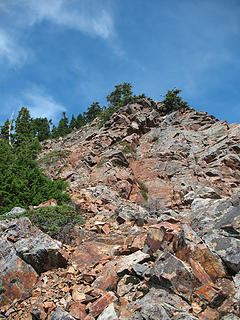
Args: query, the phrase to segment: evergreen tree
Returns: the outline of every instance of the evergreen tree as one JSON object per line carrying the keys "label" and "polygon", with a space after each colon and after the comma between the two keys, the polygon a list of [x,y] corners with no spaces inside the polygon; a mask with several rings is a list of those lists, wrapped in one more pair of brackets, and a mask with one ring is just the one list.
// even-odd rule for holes
{"label": "evergreen tree", "polygon": [[33,126],[34,132],[37,137],[39,140],[40,141],[46,140],[46,139],[50,138],[50,133],[51,135],[50,128],[50,122],[46,117],[44,118],[37,118],[33,119]]}
{"label": "evergreen tree", "polygon": [[132,101],[133,94],[132,89],[133,86],[129,83],[123,82],[125,83],[120,84],[115,86],[115,90],[108,95],[107,98],[108,103],[109,101],[109,106],[112,108],[117,109],[127,104]]}
{"label": "evergreen tree", "polygon": [[162,107],[161,105],[160,111],[162,111],[165,113],[166,113],[177,110],[181,108],[189,108],[189,106],[187,102],[186,101],[182,101],[182,99],[179,95],[180,92],[181,94],[181,90],[177,89],[172,89],[174,90],[169,90],[165,96],[165,98],[162,102]]}
{"label": "evergreen tree", "polygon": [[77,128],[77,121],[75,117],[74,116],[73,114],[72,117],[72,118],[70,122],[69,128],[71,131]]}
{"label": "evergreen tree", "polygon": [[66,115],[66,112],[63,112],[62,117],[59,122],[57,129],[57,133],[58,137],[67,135],[70,132],[68,124],[68,119]]}
{"label": "evergreen tree", "polygon": [[51,198],[55,198],[59,204],[70,200],[70,196],[63,192],[66,188],[66,184],[61,180],[52,181],[46,176],[45,176],[34,158],[36,157],[35,150],[27,147],[27,145],[23,144],[15,150],[9,146],[9,144],[4,139],[0,139],[0,181],[1,185],[0,194],[0,214],[10,211],[13,207],[18,206],[26,208],[30,205],[36,205]]}
{"label": "evergreen tree", "polygon": [[26,144],[34,138],[34,131],[32,119],[30,116],[30,113],[28,109],[24,107],[22,107],[18,114],[18,116],[15,123],[15,142],[16,146],[18,146],[24,143]]}
{"label": "evergreen tree", "polygon": [[93,121],[97,116],[99,116],[102,110],[101,105],[100,107],[99,102],[93,102],[86,113],[86,121],[89,122]]}
{"label": "evergreen tree", "polygon": [[133,86],[129,83],[125,82],[123,83],[115,86],[115,90],[110,93],[107,97],[107,100],[109,104],[108,108],[103,107],[102,112],[100,116],[101,118],[100,127],[107,121],[110,119],[111,115],[115,113],[118,109],[134,101],[135,100],[142,98],[146,98],[145,94],[142,94],[138,96],[134,95],[133,96],[132,88]]}
{"label": "evergreen tree", "polygon": [[57,128],[54,124],[51,131],[51,137],[56,139],[57,137],[58,139],[58,135]]}
{"label": "evergreen tree", "polygon": [[76,123],[76,128],[79,129],[86,123],[86,121],[82,114],[81,113],[77,116]]}
{"label": "evergreen tree", "polygon": [[3,139],[7,140],[11,146],[11,142],[13,138],[13,133],[12,135],[13,127],[12,120],[7,119],[4,124],[5,125],[1,126],[1,132],[0,137]]}
{"label": "evergreen tree", "polygon": [[[12,148],[4,135],[0,137],[0,183],[1,187],[0,192],[0,214],[10,211],[14,206],[18,206],[26,208],[30,205],[36,205],[51,198],[55,198],[59,204],[70,201],[70,196],[64,192],[66,185],[62,180],[57,180],[53,181],[44,175],[36,160],[37,154],[41,150],[41,146],[37,138],[35,137],[33,123],[28,110],[26,108],[22,108],[19,112],[16,122],[15,130],[16,138]],[[3,133],[6,133],[7,122],[3,129]]]}

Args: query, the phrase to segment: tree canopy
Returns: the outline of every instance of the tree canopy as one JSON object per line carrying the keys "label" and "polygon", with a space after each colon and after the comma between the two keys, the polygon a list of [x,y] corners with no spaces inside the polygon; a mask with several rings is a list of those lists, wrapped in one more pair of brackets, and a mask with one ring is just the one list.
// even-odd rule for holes
{"label": "tree canopy", "polygon": [[1,130],[0,145],[0,214],[10,211],[13,207],[18,206],[26,208],[30,205],[36,205],[51,198],[55,198],[59,204],[70,201],[70,196],[64,192],[66,189],[66,184],[61,180],[52,181],[45,175],[43,173],[36,160],[37,155],[41,150],[41,146],[38,139],[35,134],[33,123],[27,108],[23,107],[19,112],[18,116],[15,123],[14,130],[14,134],[10,133],[13,137],[13,142],[11,146],[8,139],[9,131],[7,129],[8,124],[7,121]]}

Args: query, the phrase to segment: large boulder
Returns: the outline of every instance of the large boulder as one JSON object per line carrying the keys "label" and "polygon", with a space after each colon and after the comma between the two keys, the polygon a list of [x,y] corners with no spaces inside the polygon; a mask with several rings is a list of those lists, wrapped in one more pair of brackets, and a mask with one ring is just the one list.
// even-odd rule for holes
{"label": "large boulder", "polygon": [[2,285],[5,289],[4,295],[12,301],[15,299],[24,299],[28,297],[38,278],[38,275],[31,265],[28,264],[19,257],[17,255],[13,244],[4,238],[0,240],[0,267],[1,279]]}
{"label": "large boulder", "polygon": [[54,268],[65,267],[67,263],[61,250],[61,245],[53,240],[53,239],[31,224],[30,220],[25,217],[21,217],[23,218],[1,221],[0,226],[0,234],[1,238],[0,243],[0,269],[2,286],[5,288],[5,292],[1,296],[2,301],[4,296],[11,301],[15,299],[25,299],[30,295],[31,291],[36,283],[40,273]]}
{"label": "large boulder", "polygon": [[22,258],[26,262],[29,264],[40,274],[43,272],[56,268],[61,267],[66,267],[67,262],[61,251],[60,245],[49,236],[43,233],[39,233],[38,235],[34,235],[30,237],[25,239],[21,239],[15,243],[15,248],[18,256]]}
{"label": "large boulder", "polygon": [[180,295],[187,300],[190,301],[193,293],[194,288],[198,287],[200,284],[198,280],[194,276],[191,272],[191,270],[183,261],[168,253],[162,255],[159,260],[156,261],[151,271],[151,280],[155,283],[167,288],[176,294]]}

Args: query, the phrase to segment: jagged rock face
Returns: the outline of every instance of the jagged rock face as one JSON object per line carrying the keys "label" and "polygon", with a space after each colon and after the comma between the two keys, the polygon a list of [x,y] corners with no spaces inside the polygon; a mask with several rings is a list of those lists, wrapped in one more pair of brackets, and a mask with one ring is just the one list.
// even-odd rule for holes
{"label": "jagged rock face", "polygon": [[[71,231],[71,240],[62,246],[34,228],[26,218],[0,223],[0,268],[8,291],[0,294],[0,310],[9,320],[56,320],[61,319],[94,320],[98,319],[141,320],[177,319],[196,320],[240,319],[240,240],[239,143],[240,125],[234,124],[229,126],[202,112],[190,111],[178,111],[163,117],[156,109],[156,103],[144,100],[121,109],[99,130],[97,120],[63,139],[45,142],[43,155],[55,150],[68,150],[67,157],[44,167],[54,179],[60,176],[70,183],[70,192],[77,211],[81,212],[86,222],[84,226],[75,226]],[[49,256],[42,257],[43,245]],[[10,307],[15,296],[16,305]]]}
{"label": "jagged rock face", "polygon": [[[161,115],[154,107],[156,103],[142,100],[122,108],[99,130],[97,120],[82,129],[56,141],[44,141],[44,155],[53,150],[70,150],[70,154],[64,165],[60,160],[49,167],[47,171],[53,178],[61,177],[70,183],[70,190],[73,194],[88,186],[107,185],[122,196],[136,203],[146,202],[146,195],[149,203],[158,200],[158,207],[184,207],[189,205],[196,197],[217,199],[222,197],[231,195],[240,188],[240,162],[239,158],[240,144],[240,124],[229,125],[225,122],[219,121],[203,112],[191,111],[177,111],[165,116]],[[141,182],[147,187],[148,193],[144,195],[141,186]]]}
{"label": "jagged rock face", "polygon": [[[23,302],[19,301],[13,309],[5,309],[8,304],[6,295],[0,295],[3,306],[1,308],[9,319],[31,319],[29,315],[34,319],[82,319],[86,320],[113,319],[125,320],[130,319],[190,319],[239,319],[240,312],[239,297],[239,288],[240,274],[238,270],[238,255],[233,256],[239,241],[239,222],[240,214],[238,197],[223,199],[195,199],[190,208],[177,212],[171,209],[157,210],[153,213],[142,207],[118,196],[106,186],[97,186],[81,190],[75,201],[82,205],[78,209],[83,211],[86,222],[84,226],[76,227],[73,232],[74,241],[71,246],[67,245],[62,246],[69,261],[66,269],[58,268],[37,274],[34,270],[35,278],[31,275],[33,269],[24,270],[25,277],[20,281],[33,277],[34,282],[26,292]],[[21,218],[21,223],[17,220],[3,223],[3,232],[9,239],[9,246],[4,245],[2,256],[6,258],[8,250],[17,251],[19,238],[15,230],[22,230],[22,240],[32,238],[29,233],[34,227],[29,224],[29,220]],[[212,241],[212,234],[217,239],[230,239],[228,247],[217,248]],[[144,217],[141,225],[138,216]],[[29,248],[26,252],[31,252],[32,247],[29,243]],[[33,241],[37,249],[40,244]],[[228,264],[231,258],[232,265]]]}

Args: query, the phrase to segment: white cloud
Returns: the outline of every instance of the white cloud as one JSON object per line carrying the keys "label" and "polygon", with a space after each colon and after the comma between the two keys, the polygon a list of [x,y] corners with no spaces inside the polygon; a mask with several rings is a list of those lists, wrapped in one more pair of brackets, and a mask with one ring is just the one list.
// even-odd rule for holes
{"label": "white cloud", "polygon": [[14,65],[15,66],[23,64],[26,60],[28,55],[28,50],[23,49],[17,42],[16,40],[12,38],[9,34],[0,29],[0,62],[2,62],[7,61],[10,65]]}
{"label": "white cloud", "polygon": [[114,27],[113,18],[107,7],[103,5],[97,0],[87,0],[89,1],[81,0],[43,0],[39,1],[33,0],[9,0],[4,6],[2,11],[8,12],[14,20],[13,22],[19,26],[32,26],[45,20],[57,25],[82,32],[90,35],[99,37],[103,39],[107,39],[114,34]]}
{"label": "white cloud", "polygon": [[92,35],[100,37],[106,39],[110,37],[113,32],[113,20],[111,15],[103,6],[99,6],[99,1],[89,1],[87,6],[86,4],[87,2],[83,0],[78,1],[74,0],[41,0],[39,3],[34,0],[22,0],[25,4],[31,11],[31,15],[32,23],[40,22],[45,19],[55,24],[59,25],[75,30]]}
{"label": "white cloud", "polygon": [[16,118],[21,107],[25,107],[29,110],[32,117],[34,118],[41,117],[41,118],[48,117],[46,118],[51,119],[56,123],[60,119],[62,112],[67,111],[67,108],[61,103],[55,99],[52,95],[48,93],[42,88],[35,85],[20,92],[20,91],[15,92],[5,97],[3,95],[3,101],[0,107],[0,111],[1,121],[6,121],[3,119],[9,118],[13,112],[15,118]]}
{"label": "white cloud", "polygon": [[109,8],[101,4],[101,1],[97,0],[50,0],[43,0],[39,1],[33,0],[9,0],[4,3],[0,2],[0,15],[2,22],[0,22],[0,45],[0,61],[6,61],[12,65],[20,65],[25,63],[30,51],[26,46],[20,45],[21,40],[24,36],[25,29],[42,22],[42,21],[46,21],[64,28],[72,29],[90,36],[98,37],[104,40],[111,39],[114,37],[114,22]]}
{"label": "white cloud", "polygon": [[22,99],[22,105],[27,106],[30,111],[32,117],[36,118],[37,117],[46,117],[49,119],[55,120],[59,118],[60,114],[65,111],[66,111],[66,107],[60,103],[56,101],[53,97],[47,94],[40,89],[39,88],[35,88],[27,91],[23,94]]}

